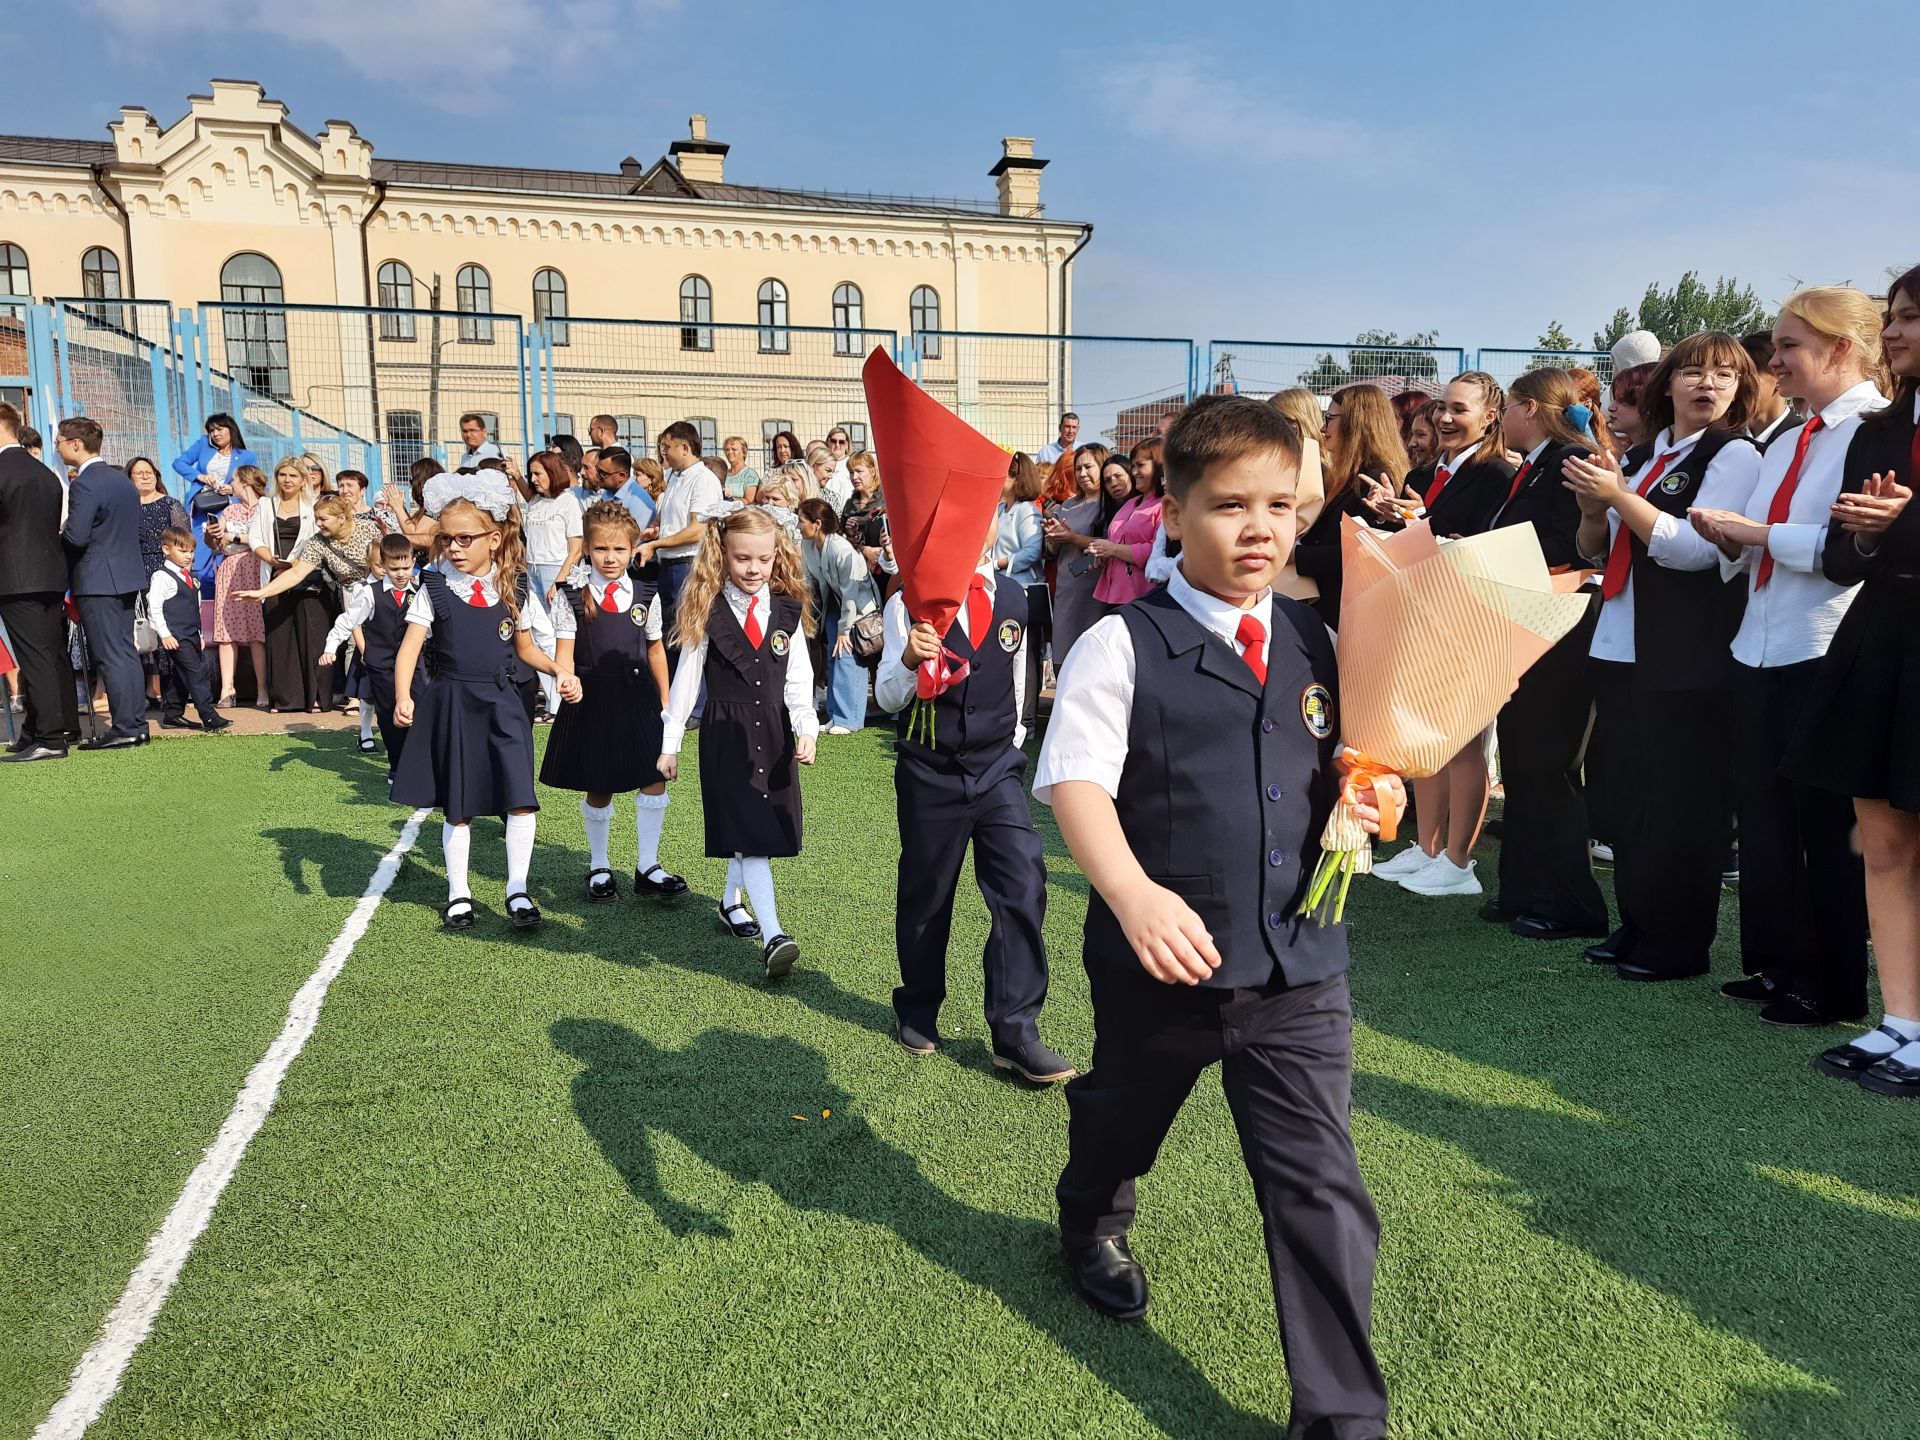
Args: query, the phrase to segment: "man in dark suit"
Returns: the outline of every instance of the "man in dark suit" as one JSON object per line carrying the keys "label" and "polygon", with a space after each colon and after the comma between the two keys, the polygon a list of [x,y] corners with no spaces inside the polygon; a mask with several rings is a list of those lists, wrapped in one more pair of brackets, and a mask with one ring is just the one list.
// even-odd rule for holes
{"label": "man in dark suit", "polygon": [[58,478],[20,443],[21,416],[10,404],[0,403],[0,620],[11,638],[25,692],[23,732],[4,759],[15,763],[64,758],[78,730],[74,678],[66,651],[63,602],[67,584],[66,562],[60,543],[62,488]]}
{"label": "man in dark suit", "polygon": [[76,473],[68,489],[68,516],[61,532],[70,564],[70,587],[93,658],[103,673],[112,720],[108,733],[82,744],[81,749],[127,748],[148,743],[143,676],[133,633],[135,602],[147,579],[138,545],[139,503],[130,478],[99,458],[104,433],[97,422],[85,416],[63,420],[57,430],[56,453]]}

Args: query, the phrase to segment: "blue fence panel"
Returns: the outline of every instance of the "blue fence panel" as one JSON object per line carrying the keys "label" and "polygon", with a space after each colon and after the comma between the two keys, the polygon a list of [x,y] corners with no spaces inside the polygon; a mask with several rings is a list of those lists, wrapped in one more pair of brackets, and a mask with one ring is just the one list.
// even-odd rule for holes
{"label": "blue fence panel", "polygon": [[1609,352],[1588,350],[1547,351],[1536,348],[1531,349],[1511,348],[1482,348],[1477,352],[1476,367],[1493,375],[1503,386],[1507,386],[1520,375],[1536,369],[1583,367],[1594,371],[1603,385],[1610,382],[1613,368]]}
{"label": "blue fence panel", "polygon": [[1265,398],[1281,390],[1303,386],[1323,396],[1352,383],[1371,383],[1393,394],[1411,390],[1437,395],[1451,378],[1466,368],[1464,350],[1454,347],[1383,346],[1349,343],[1270,342],[1239,340],[1213,340],[1208,345],[1207,373],[1202,386],[1208,393],[1245,393]]}
{"label": "blue fence panel", "polygon": [[184,483],[171,473],[170,463],[186,440],[181,429],[181,404],[186,358],[178,348],[173,308],[166,301],[53,298],[46,306],[53,344],[54,382],[49,404],[57,418],[85,415],[99,423],[105,433],[104,454],[121,466],[138,455],[154,460],[169,491],[181,495]]}

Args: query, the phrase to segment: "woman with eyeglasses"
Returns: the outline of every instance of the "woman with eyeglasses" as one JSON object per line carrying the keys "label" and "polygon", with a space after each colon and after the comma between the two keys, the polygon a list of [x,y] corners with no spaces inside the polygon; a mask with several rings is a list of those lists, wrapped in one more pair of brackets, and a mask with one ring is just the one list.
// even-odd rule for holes
{"label": "woman with eyeglasses", "polygon": [[1687,523],[1690,508],[1740,507],[1757,478],[1761,456],[1743,434],[1755,386],[1752,364],[1735,336],[1709,331],[1683,339],[1656,367],[1645,388],[1644,422],[1653,439],[1616,457],[1569,458],[1562,468],[1582,510],[1576,545],[1586,562],[1602,569],[1601,606],[1590,647],[1596,714],[1609,762],[1619,928],[1585,953],[1594,963],[1614,965],[1623,981],[1660,982],[1706,974],[1717,925],[1721,878],[1731,840],[1731,768],[1724,743],[1731,723],[1732,639],[1740,621],[1741,595],[1721,576],[1718,548]]}

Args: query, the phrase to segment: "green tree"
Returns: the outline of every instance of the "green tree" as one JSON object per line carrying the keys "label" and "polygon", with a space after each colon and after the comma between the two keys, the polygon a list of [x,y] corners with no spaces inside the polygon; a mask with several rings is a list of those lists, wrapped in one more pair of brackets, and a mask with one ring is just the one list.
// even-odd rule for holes
{"label": "green tree", "polygon": [[1546,331],[1536,342],[1539,349],[1548,352],[1566,352],[1575,349],[1574,342],[1557,320],[1552,320]]}
{"label": "green tree", "polygon": [[1688,271],[1673,287],[1663,290],[1656,281],[1649,284],[1635,315],[1621,308],[1595,338],[1595,348],[1608,349],[1622,335],[1635,328],[1651,331],[1665,346],[1704,330],[1720,330],[1737,335],[1770,327],[1773,317],[1750,287],[1723,275],[1708,288],[1694,271]]}
{"label": "green tree", "polygon": [[1436,378],[1439,373],[1438,361],[1430,354],[1411,353],[1389,347],[1431,347],[1438,343],[1438,330],[1414,332],[1402,340],[1395,332],[1372,329],[1358,333],[1344,365],[1329,351],[1319,355],[1313,367],[1300,375],[1297,384],[1324,393],[1355,383],[1406,377]]}

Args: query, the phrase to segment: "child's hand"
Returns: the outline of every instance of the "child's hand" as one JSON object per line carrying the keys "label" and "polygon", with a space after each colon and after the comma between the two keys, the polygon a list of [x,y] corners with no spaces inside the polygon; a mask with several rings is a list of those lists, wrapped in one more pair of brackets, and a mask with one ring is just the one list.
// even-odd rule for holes
{"label": "child's hand", "polygon": [[321,654],[317,659],[316,664],[323,667],[331,667],[335,662],[335,656],[333,652],[329,651]]}
{"label": "child's hand", "polygon": [[1396,816],[1405,815],[1406,797],[1404,783],[1399,775],[1378,775],[1371,784],[1355,790],[1354,814],[1369,835],[1378,835],[1381,830],[1381,813],[1383,805],[1392,808]]}
{"label": "child's hand", "polygon": [[815,762],[817,743],[817,738],[813,735],[801,735],[796,738],[796,759],[800,764],[811,765]]}
{"label": "child's hand", "polygon": [[669,781],[676,779],[678,770],[677,755],[663,754],[657,758],[655,768],[662,778]]}
{"label": "child's hand", "polygon": [[921,621],[915,623],[910,630],[902,657],[910,668],[916,668],[938,657],[941,648],[939,636],[930,622]]}
{"label": "child's hand", "polygon": [[578,703],[582,695],[582,686],[577,676],[569,671],[560,671],[557,677],[557,689],[562,700],[571,703]]}
{"label": "child's hand", "polygon": [[1127,900],[1124,911],[1115,906],[1115,913],[1129,942],[1147,972],[1162,983],[1194,985],[1210,977],[1222,960],[1203,921],[1180,896],[1161,886],[1148,883]]}
{"label": "child's hand", "polygon": [[176,651],[179,647],[179,641],[174,637],[169,635],[162,638],[162,646],[169,651]]}
{"label": "child's hand", "polygon": [[396,724],[403,727],[411,726],[414,718],[415,708],[414,702],[410,696],[396,698],[394,716]]}

